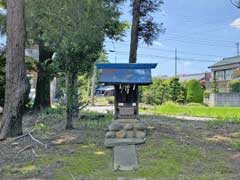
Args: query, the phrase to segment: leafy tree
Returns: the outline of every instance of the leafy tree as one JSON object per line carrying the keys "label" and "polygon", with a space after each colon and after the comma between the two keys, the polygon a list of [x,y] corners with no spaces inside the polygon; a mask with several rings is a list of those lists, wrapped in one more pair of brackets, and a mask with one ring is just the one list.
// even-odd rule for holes
{"label": "leafy tree", "polygon": [[7,11],[8,9],[7,18],[7,37],[8,35],[7,43],[7,51],[6,74],[6,80],[4,112],[1,124],[0,125],[0,139],[4,139],[8,137],[13,137],[22,134],[22,117],[23,111],[24,99],[27,93],[28,87],[27,79],[25,69],[24,58],[25,40],[25,36],[24,5],[24,0],[19,0],[15,1],[11,0],[7,0]]}
{"label": "leafy tree", "polygon": [[199,81],[194,79],[192,81],[191,79],[188,83],[187,88],[187,100],[188,102],[201,103],[203,102],[203,90]]}
{"label": "leafy tree", "polygon": [[26,17],[27,43],[30,47],[34,45],[38,45],[39,51],[39,61],[37,66],[37,70],[38,74],[36,88],[36,94],[33,108],[37,110],[43,108],[50,107],[50,82],[53,77],[53,73],[51,72],[52,68],[51,67],[52,63],[51,59],[53,55],[54,51],[54,43],[52,40],[51,36],[54,35],[53,30],[49,24],[51,23],[48,18],[50,12],[53,12],[51,8],[53,8],[57,3],[56,1],[44,0],[26,0]]}
{"label": "leafy tree", "polygon": [[162,0],[132,0],[132,5],[131,3],[132,9],[132,20],[131,37],[130,52],[129,59],[129,63],[136,63],[137,59],[137,52],[138,42],[141,38],[148,45],[152,45],[153,41],[158,38],[159,33],[165,31],[162,27],[163,24],[158,24],[154,22],[152,14],[153,13],[161,9],[160,8],[160,7],[163,2]]}
{"label": "leafy tree", "polygon": [[113,24],[120,23],[119,21],[116,21],[120,14],[113,13],[116,8],[116,4],[110,1],[98,0],[89,1],[87,0],[80,1],[76,0],[66,1],[61,1],[61,6],[56,13],[60,19],[61,25],[57,24],[53,24],[56,31],[56,38],[55,42],[58,42],[56,46],[57,61],[58,61],[60,69],[64,72],[66,76],[67,92],[67,119],[66,128],[71,130],[72,126],[73,115],[78,109],[76,106],[78,98],[77,87],[77,80],[78,74],[84,74],[89,71],[94,63],[99,57],[102,51],[104,38],[108,34],[110,38],[114,38],[118,39],[122,35],[123,27],[115,29],[115,32],[113,32],[114,28],[109,31],[109,21],[114,20]]}
{"label": "leafy tree", "polygon": [[240,80],[236,80],[238,79],[229,81],[228,86],[230,92],[235,92],[239,93],[240,91]]}

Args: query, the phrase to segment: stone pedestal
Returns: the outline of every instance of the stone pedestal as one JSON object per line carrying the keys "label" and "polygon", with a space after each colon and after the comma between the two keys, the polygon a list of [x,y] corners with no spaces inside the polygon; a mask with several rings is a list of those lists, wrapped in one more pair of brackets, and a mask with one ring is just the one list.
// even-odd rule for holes
{"label": "stone pedestal", "polygon": [[117,119],[119,120],[114,120],[112,124],[108,127],[108,131],[105,136],[105,145],[106,147],[110,147],[122,145],[129,145],[140,144],[145,142],[145,140],[147,129],[146,125],[139,120],[135,119]]}

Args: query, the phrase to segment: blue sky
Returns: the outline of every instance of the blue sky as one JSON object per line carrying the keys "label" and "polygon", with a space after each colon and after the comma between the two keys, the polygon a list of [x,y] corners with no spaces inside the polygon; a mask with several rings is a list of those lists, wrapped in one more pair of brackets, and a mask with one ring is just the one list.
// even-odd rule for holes
{"label": "blue sky", "polygon": [[[163,6],[161,7],[162,11],[154,14],[155,21],[159,23],[163,22],[166,29],[166,33],[160,35],[159,39],[154,42],[153,46],[147,46],[141,41],[139,45],[140,47],[138,51],[138,63],[143,63],[158,62],[158,68],[152,72],[154,76],[159,76],[166,75],[170,76],[174,75],[174,51],[177,47],[179,60],[178,63],[178,73],[181,74],[197,73],[209,71],[208,66],[225,57],[235,56],[237,53],[236,42],[240,41],[240,9],[238,9],[231,4],[229,0],[165,0]],[[110,62],[127,63],[128,59],[130,38],[130,30],[129,30],[122,42],[111,42],[111,40],[106,40],[105,44],[105,48],[109,54],[108,55]],[[122,20],[127,20],[131,24],[131,18],[129,2],[123,5],[122,9],[123,13]],[[115,49],[116,52],[108,52]]]}

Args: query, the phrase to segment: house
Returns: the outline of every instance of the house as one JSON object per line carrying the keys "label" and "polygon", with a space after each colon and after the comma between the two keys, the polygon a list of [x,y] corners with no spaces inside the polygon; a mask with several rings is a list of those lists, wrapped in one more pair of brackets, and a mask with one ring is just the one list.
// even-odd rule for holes
{"label": "house", "polygon": [[209,81],[211,77],[211,73],[207,72],[203,73],[199,73],[191,74],[182,74],[178,75],[179,81],[184,82],[184,81],[188,81],[194,79],[201,81],[203,80],[205,81]]}
{"label": "house", "polygon": [[188,74],[184,74],[178,75],[179,81],[182,82],[186,81],[186,82],[190,80],[194,80],[192,79],[198,80],[201,84],[201,86],[205,89],[206,87],[206,83],[210,81],[212,74],[209,72],[204,72],[206,73],[202,73]]}
{"label": "house", "polygon": [[211,69],[213,78],[208,82],[206,84],[206,89],[211,90],[212,88],[213,81],[215,78],[217,85],[217,89],[218,87],[219,92],[229,92],[228,83],[230,80],[237,79],[240,77],[240,56],[236,56],[234,57],[224,58],[224,59],[216,63],[209,67]]}

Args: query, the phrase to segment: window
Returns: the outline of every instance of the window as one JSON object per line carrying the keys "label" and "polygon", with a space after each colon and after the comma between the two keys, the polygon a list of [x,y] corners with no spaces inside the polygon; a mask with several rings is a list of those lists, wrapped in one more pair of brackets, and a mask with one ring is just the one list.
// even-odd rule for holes
{"label": "window", "polygon": [[228,70],[226,70],[225,73],[226,80],[232,80],[234,75],[234,70],[232,69]]}
{"label": "window", "polygon": [[220,81],[225,79],[224,76],[224,71],[216,71],[215,75],[216,79],[216,80]]}

